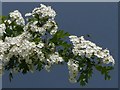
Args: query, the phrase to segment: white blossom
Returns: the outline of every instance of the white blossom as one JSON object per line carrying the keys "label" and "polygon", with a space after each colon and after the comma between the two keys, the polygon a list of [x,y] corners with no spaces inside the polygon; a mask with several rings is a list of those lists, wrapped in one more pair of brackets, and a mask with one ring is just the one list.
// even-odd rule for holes
{"label": "white blossom", "polygon": [[91,58],[93,55],[103,60],[103,63],[107,64],[112,63],[113,63],[113,66],[115,62],[112,56],[110,55],[109,50],[105,49],[104,51],[101,47],[98,46],[94,43],[90,41],[86,40],[85,40],[83,36],[79,37],[72,35],[73,36],[69,36],[70,40],[73,44],[73,47],[72,52],[76,55],[83,56],[84,58],[84,56],[88,58]]}
{"label": "white blossom", "polygon": [[[47,70],[47,72],[50,72],[51,65],[49,64],[50,65],[45,65],[45,70]],[[48,60],[47,59],[47,61],[48,61]]]}
{"label": "white blossom", "polygon": [[[40,27],[34,24],[37,22],[32,22],[34,23],[29,23],[24,27],[24,31],[25,31],[29,30],[33,32],[37,32],[41,34],[42,35],[44,35],[46,31],[47,30],[43,27]],[[31,28],[28,28],[29,27]]]}
{"label": "white blossom", "polygon": [[48,65],[46,66],[45,64],[45,69],[48,71],[50,71],[51,66],[54,64],[58,64],[64,61],[62,57],[60,56],[58,52],[56,52],[54,53],[49,55],[49,58],[47,60]]}
{"label": "white blossom", "polygon": [[54,24],[50,21],[52,20],[49,20],[46,22],[47,23],[42,26],[46,29],[50,29]]}
{"label": "white blossom", "polygon": [[70,40],[73,44],[74,45],[78,44],[80,42],[78,37],[74,35],[70,35],[72,36],[69,36]]}
{"label": "white blossom", "polygon": [[31,13],[27,13],[26,12],[25,17],[30,16],[33,14]]}
{"label": "white blossom", "polygon": [[78,68],[79,66],[78,61],[76,61],[72,59],[70,59],[67,64],[68,65],[69,75],[69,81],[72,83],[76,83],[77,82],[76,78],[78,74],[79,70],[78,72]]}
{"label": "white blossom", "polygon": [[56,24],[55,26],[50,32],[51,35],[53,35],[57,32],[58,28]]}
{"label": "white blossom", "polygon": [[21,14],[18,10],[14,10],[16,11],[11,12],[9,15],[11,19],[11,20],[16,22],[16,24],[21,25],[25,25],[25,22]]}
{"label": "white blossom", "polygon": [[62,57],[60,57],[58,52],[53,53],[55,54],[50,55],[49,59],[50,59],[52,63],[54,63],[58,64],[59,62],[63,62],[64,61]]}
{"label": "white blossom", "polygon": [[[26,63],[32,64],[32,62],[30,58],[31,55],[33,55],[34,53],[37,53],[37,55],[40,60],[40,61],[43,61],[44,58],[44,54],[41,51],[40,49],[45,45],[41,42],[38,45],[35,44],[35,42],[31,42],[27,40],[29,38],[27,37],[25,32],[22,34],[16,37],[7,37],[5,38],[5,42],[2,42],[2,41],[0,42],[0,49],[1,49],[1,51],[3,53],[2,56],[0,55],[0,58],[2,58],[2,61],[4,58],[8,60],[10,60],[11,57],[14,55],[15,56],[19,55],[21,59],[24,59],[26,61]],[[7,54],[6,58],[5,58],[4,52],[7,51],[7,48],[5,49],[5,47],[8,47],[9,48],[9,53]],[[9,47],[7,46],[6,45],[9,45]],[[9,48],[10,46],[11,48]],[[3,47],[3,46],[5,46]],[[5,44],[5,45],[4,45]],[[11,47],[12,46],[12,47]]]}
{"label": "white blossom", "polygon": [[7,32],[5,32],[6,27],[4,23],[2,24],[0,24],[0,37],[4,35],[2,34]]}
{"label": "white blossom", "polygon": [[58,27],[55,21],[53,20],[49,20],[46,22],[47,23],[43,25],[44,28],[50,31],[50,34],[53,35],[58,31]]}
{"label": "white blossom", "polygon": [[12,23],[11,20],[6,20],[3,22],[10,24]]}
{"label": "white blossom", "polygon": [[37,46],[39,48],[43,48],[44,47],[44,43],[40,42],[39,42]]}
{"label": "white blossom", "polygon": [[56,15],[56,12],[50,7],[52,6],[46,6],[42,4],[40,4],[40,7],[36,8],[32,11],[32,15],[35,16],[33,15],[38,14],[40,18],[44,17],[48,17],[47,16],[54,19]]}

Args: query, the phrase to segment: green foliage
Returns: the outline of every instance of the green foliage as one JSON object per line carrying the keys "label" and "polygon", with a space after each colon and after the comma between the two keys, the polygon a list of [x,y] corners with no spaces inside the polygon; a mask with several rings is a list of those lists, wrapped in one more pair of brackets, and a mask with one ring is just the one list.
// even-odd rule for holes
{"label": "green foliage", "polygon": [[18,67],[19,67],[19,69],[23,72],[21,73],[26,74],[29,70],[28,64],[24,61],[26,60],[21,60],[21,62]]}
{"label": "green foliage", "polygon": [[69,36],[71,35],[67,32],[64,32],[64,30],[60,30],[53,36],[59,39],[60,38],[64,38],[68,36]]}
{"label": "green foliage", "polygon": [[71,50],[70,52],[70,49],[72,45],[67,42],[66,39],[69,35],[70,36],[71,35],[67,32],[62,31],[64,30],[61,30],[57,31],[55,35],[50,39],[50,43],[51,42],[55,44],[55,46],[59,47],[58,50],[59,53],[63,58],[66,62],[68,61],[71,55],[70,54]]}
{"label": "green foliage", "polygon": [[6,70],[8,70],[12,69],[18,65],[18,59],[17,61],[18,58],[14,56],[13,57],[12,56],[10,60],[5,67]]}
{"label": "green foliage", "polygon": [[13,75],[10,71],[9,76],[9,77],[10,83],[13,78]]}
{"label": "green foliage", "polygon": [[5,19],[6,21],[7,16],[0,16],[0,23],[4,23]]}
{"label": "green foliage", "polygon": [[63,39],[70,35],[68,32],[64,32],[63,30],[58,30],[60,31],[57,31],[55,35],[54,35],[52,39],[49,40],[54,43],[54,44],[58,46],[59,45],[67,45],[67,43],[66,43],[62,40],[60,39]]}
{"label": "green foliage", "polygon": [[79,61],[80,68],[82,68],[82,70],[80,70],[80,75],[77,81],[80,82],[80,85],[85,86],[88,82],[88,80],[92,77],[93,71],[94,62],[92,62],[87,58],[85,59],[81,59],[83,60]]}
{"label": "green foliage", "polygon": [[104,79],[107,80],[111,80],[111,78],[109,74],[109,71],[113,69],[113,67],[111,66],[106,66],[96,65],[95,67],[98,71],[102,72],[100,73],[104,75]]}
{"label": "green foliage", "polygon": [[37,68],[35,69],[41,71],[43,69],[42,65],[43,67],[42,62],[38,61]]}

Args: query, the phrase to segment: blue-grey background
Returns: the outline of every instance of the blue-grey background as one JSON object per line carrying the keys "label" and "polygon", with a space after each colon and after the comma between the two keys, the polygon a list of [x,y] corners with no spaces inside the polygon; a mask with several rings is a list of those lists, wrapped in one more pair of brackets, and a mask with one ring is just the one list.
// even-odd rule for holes
{"label": "blue-grey background", "polygon": [[[94,42],[98,45],[103,47],[104,48],[108,48],[116,61],[115,68],[113,71],[111,71],[112,80],[108,81],[105,81],[103,76],[97,71],[94,71],[94,73],[88,84],[84,87],[80,87],[79,83],[73,84],[69,83],[68,78],[68,70],[66,65],[62,66],[61,65],[57,66],[54,66],[54,69],[53,67],[50,73],[49,73],[44,70],[40,72],[36,71],[34,74],[29,73],[26,75],[18,74],[14,75],[14,78],[11,83],[9,81],[8,74],[7,70],[5,73],[2,78],[2,84],[3,88],[117,88],[118,86],[118,7],[116,2],[109,3],[63,3],[55,3],[51,2],[53,3],[45,3],[43,4],[50,5],[55,9],[57,13],[56,20],[59,25],[59,29],[62,29],[72,34],[80,36],[90,34],[91,36],[90,38],[86,38]],[[8,13],[16,9],[17,9],[22,12],[23,15],[28,12],[29,12],[36,7],[41,3],[32,3],[34,2],[28,3],[12,3],[4,2],[2,7],[3,11],[2,10],[3,15],[8,15]]]}

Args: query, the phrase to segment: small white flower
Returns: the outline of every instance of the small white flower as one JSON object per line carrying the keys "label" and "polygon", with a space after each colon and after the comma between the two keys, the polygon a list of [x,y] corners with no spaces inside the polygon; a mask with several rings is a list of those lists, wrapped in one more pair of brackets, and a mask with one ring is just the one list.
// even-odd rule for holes
{"label": "small white flower", "polygon": [[50,58],[51,62],[58,64],[59,62],[63,62],[64,61],[62,57],[60,57],[58,52],[54,52],[56,53],[50,55],[49,60]]}
{"label": "small white flower", "polygon": [[2,24],[0,24],[0,37],[4,35],[2,34],[7,32],[5,32],[6,27],[4,23]]}
{"label": "small white flower", "polygon": [[76,83],[77,81],[75,78],[71,77],[70,76],[69,81],[72,83]]}
{"label": "small white flower", "polygon": [[73,35],[72,35],[68,37],[70,38],[70,40],[74,45],[78,43],[80,43],[79,38],[77,36]]}
{"label": "small white flower", "polygon": [[58,31],[55,29],[53,30],[51,30],[50,34],[53,35]]}
{"label": "small white flower", "polygon": [[11,24],[11,21],[10,20],[6,21],[10,24]]}
{"label": "small white flower", "polygon": [[9,15],[11,19],[11,20],[16,22],[16,24],[24,26],[22,25],[25,25],[25,22],[21,14],[18,10],[14,10],[16,11],[11,12]]}
{"label": "small white flower", "polygon": [[7,23],[6,22],[9,24],[11,24],[11,20],[6,20],[3,22]]}
{"label": "small white flower", "polygon": [[37,47],[42,48],[44,47],[44,43],[42,43],[40,42],[37,46]]}
{"label": "small white flower", "polygon": [[31,13],[27,13],[26,12],[25,17],[30,16],[33,14]]}
{"label": "small white flower", "polygon": [[50,71],[51,65],[45,65],[45,71],[46,69],[49,73]]}

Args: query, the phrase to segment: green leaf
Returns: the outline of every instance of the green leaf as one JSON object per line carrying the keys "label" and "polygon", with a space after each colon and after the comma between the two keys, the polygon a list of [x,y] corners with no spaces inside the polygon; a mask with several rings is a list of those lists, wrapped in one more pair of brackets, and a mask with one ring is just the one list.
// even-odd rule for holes
{"label": "green leaf", "polygon": [[41,71],[42,69],[42,63],[39,61],[37,65],[37,70]]}
{"label": "green leaf", "polygon": [[51,41],[55,43],[60,39],[62,39],[70,35],[68,32],[64,32],[64,30],[60,30],[58,31],[57,31],[51,40]]}
{"label": "green leaf", "polygon": [[7,18],[7,16],[0,16],[0,23],[4,23],[4,22]]}
{"label": "green leaf", "polygon": [[109,76],[109,71],[113,69],[113,67],[111,66],[104,66],[96,65],[96,69],[101,72],[101,74],[105,75],[104,76],[105,81],[106,80],[110,80],[111,78],[110,74]]}
{"label": "green leaf", "polygon": [[16,26],[13,30],[13,36],[18,36],[19,35],[24,31],[22,26],[18,25],[14,25]]}
{"label": "green leaf", "polygon": [[6,32],[5,35],[6,36],[10,37],[11,35],[12,37],[13,31],[10,29],[8,28],[4,31]]}
{"label": "green leaf", "polygon": [[107,66],[109,67],[106,67],[108,71],[113,70],[115,68],[111,66]]}
{"label": "green leaf", "polygon": [[40,37],[36,37],[32,40],[37,44],[41,41],[41,38]]}
{"label": "green leaf", "polygon": [[64,32],[64,30],[60,30],[55,34],[57,38],[66,38],[64,37],[71,35],[67,32]]}
{"label": "green leaf", "polygon": [[33,22],[38,20],[35,18],[28,18],[28,22]]}
{"label": "green leaf", "polygon": [[78,80],[76,81],[81,83],[80,84],[80,85],[85,86],[87,84],[88,80],[85,73],[83,72],[85,71],[83,71],[80,76]]}
{"label": "green leaf", "polygon": [[25,74],[29,71],[29,67],[25,61],[26,60],[21,60],[21,62],[18,67],[19,67],[20,70],[22,70],[22,73]]}
{"label": "green leaf", "polygon": [[12,69],[17,66],[18,62],[17,60],[18,58],[14,56],[12,57],[11,57],[9,62],[8,63],[5,67],[5,70],[9,70]]}
{"label": "green leaf", "polygon": [[62,41],[58,43],[60,44],[59,45],[64,47],[65,48],[69,48],[73,45],[66,43],[68,42]]}
{"label": "green leaf", "polygon": [[13,78],[13,76],[11,72],[9,73],[9,77],[10,83]]}
{"label": "green leaf", "polygon": [[81,69],[83,70],[79,69],[79,70],[81,73],[77,81],[80,82],[80,85],[85,86],[88,82],[88,80],[92,77],[93,71],[93,66],[94,66],[93,62],[89,61],[91,60],[87,58],[80,58],[83,60],[79,60],[79,68],[83,68]]}
{"label": "green leaf", "polygon": [[105,80],[111,80],[111,76],[106,73],[105,76]]}
{"label": "green leaf", "polygon": [[103,70],[102,69],[102,66],[98,65],[96,65],[95,68],[99,71]]}

